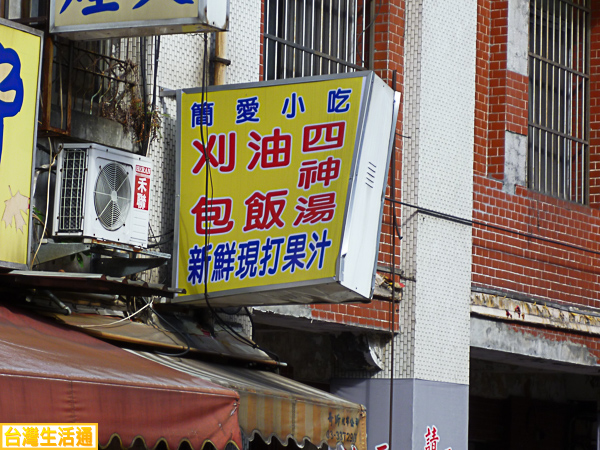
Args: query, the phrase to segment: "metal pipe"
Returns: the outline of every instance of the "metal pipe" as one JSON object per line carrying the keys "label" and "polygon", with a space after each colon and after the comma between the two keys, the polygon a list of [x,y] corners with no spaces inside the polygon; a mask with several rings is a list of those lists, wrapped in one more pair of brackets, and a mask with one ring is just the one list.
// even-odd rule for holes
{"label": "metal pipe", "polygon": [[[273,53],[274,57],[273,66],[274,67],[273,74],[273,79],[277,80],[278,76],[278,56],[279,45],[275,42],[273,43],[274,49]],[[278,29],[280,21],[279,18],[279,5],[275,2],[275,13],[274,30],[274,35],[277,35],[279,30]]]}
{"label": "metal pipe", "polygon": [[[396,236],[396,180],[396,138],[397,134],[394,131],[394,140],[391,163],[392,167],[391,200],[392,214],[392,274],[392,290],[390,306],[391,321],[390,330],[391,337],[390,378],[390,399],[388,448],[392,450],[393,432],[393,413],[394,397],[395,341],[395,291],[396,243],[397,243]],[[396,72],[394,69],[392,80],[393,91],[396,92]]]}
{"label": "metal pipe", "polygon": [[227,32],[216,32],[215,47],[215,54],[214,81],[214,85],[222,85],[226,84],[226,72],[227,64],[225,63],[226,59],[227,45]]}
{"label": "metal pipe", "polygon": [[52,302],[58,306],[64,311],[66,315],[71,315],[72,312],[71,309],[67,306],[50,291],[48,290],[42,290],[43,293],[49,297]]}

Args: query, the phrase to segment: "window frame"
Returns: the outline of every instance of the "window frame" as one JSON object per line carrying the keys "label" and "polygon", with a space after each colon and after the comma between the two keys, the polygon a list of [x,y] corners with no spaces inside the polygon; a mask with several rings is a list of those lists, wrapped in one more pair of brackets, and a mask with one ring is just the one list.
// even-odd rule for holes
{"label": "window frame", "polygon": [[591,13],[590,0],[530,0],[529,41],[529,87],[527,185],[531,189],[549,195],[582,204],[589,204],[590,102],[590,35]]}
{"label": "window frame", "polygon": [[[374,15],[374,2],[370,0],[264,0],[263,65],[263,78],[269,80],[365,70],[372,64],[373,44],[373,28],[369,21]],[[361,55],[369,56],[365,65],[360,63]],[[338,30],[334,33],[328,33],[329,29]],[[319,15],[312,13],[321,10]]]}

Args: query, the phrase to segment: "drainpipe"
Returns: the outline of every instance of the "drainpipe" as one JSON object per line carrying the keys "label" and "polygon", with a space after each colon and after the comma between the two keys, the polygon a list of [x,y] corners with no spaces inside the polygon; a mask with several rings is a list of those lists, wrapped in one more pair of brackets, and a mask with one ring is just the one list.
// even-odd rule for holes
{"label": "drainpipe", "polygon": [[231,64],[230,60],[226,59],[227,47],[227,37],[226,32],[216,32],[215,52],[215,56],[211,59],[214,64],[214,85],[222,85],[226,84],[226,68]]}

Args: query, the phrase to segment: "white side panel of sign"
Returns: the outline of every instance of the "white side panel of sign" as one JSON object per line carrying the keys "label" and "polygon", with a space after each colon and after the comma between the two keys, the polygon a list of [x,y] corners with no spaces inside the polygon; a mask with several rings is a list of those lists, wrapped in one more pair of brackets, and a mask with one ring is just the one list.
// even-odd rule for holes
{"label": "white side panel of sign", "polygon": [[[371,298],[374,276],[374,269],[379,247],[382,211],[390,157],[394,141],[395,125],[398,113],[399,99],[395,102],[394,91],[380,78],[374,77],[371,94],[367,108],[366,122],[354,175],[341,256],[340,284],[358,293],[367,298]],[[377,216],[381,220],[372,220]]]}

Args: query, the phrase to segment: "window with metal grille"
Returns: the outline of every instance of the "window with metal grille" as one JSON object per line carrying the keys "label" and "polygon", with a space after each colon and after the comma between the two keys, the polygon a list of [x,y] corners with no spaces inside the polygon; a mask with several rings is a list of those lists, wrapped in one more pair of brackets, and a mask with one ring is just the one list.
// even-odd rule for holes
{"label": "window with metal grille", "polygon": [[265,0],[264,49],[264,78],[268,80],[337,73],[351,72],[369,67],[372,53],[372,19],[376,14],[371,0]]}
{"label": "window with metal grille", "polygon": [[544,193],[575,202],[586,203],[588,195],[589,105],[589,44],[590,0],[530,0],[529,99],[529,140],[528,183],[530,188]]}
{"label": "window with metal grille", "polygon": [[0,0],[0,18],[3,18],[16,21],[28,25],[36,27],[43,27],[47,13],[47,5],[50,3],[40,0]]}

